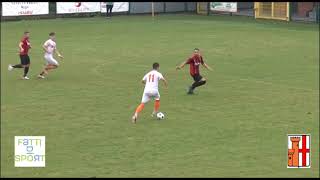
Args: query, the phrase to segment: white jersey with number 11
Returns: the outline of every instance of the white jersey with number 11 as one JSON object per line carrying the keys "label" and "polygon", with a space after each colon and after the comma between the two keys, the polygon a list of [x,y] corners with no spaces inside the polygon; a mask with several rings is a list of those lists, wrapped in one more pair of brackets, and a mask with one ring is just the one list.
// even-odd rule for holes
{"label": "white jersey with number 11", "polygon": [[159,72],[155,70],[153,70],[149,72],[143,77],[144,82],[145,81],[146,82],[144,92],[145,92],[149,91],[154,90],[158,91],[158,86],[159,80],[164,79],[162,74]]}

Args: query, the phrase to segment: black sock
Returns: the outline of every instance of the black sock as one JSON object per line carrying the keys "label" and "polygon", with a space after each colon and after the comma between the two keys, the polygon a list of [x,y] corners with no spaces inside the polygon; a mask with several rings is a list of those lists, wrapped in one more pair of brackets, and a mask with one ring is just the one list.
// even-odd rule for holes
{"label": "black sock", "polygon": [[14,68],[23,68],[21,64],[16,64],[18,65],[11,66]]}
{"label": "black sock", "polygon": [[25,67],[24,70],[24,77],[26,77],[29,70],[29,67]]}
{"label": "black sock", "polygon": [[192,87],[192,91],[193,90],[197,87],[204,85],[206,82],[207,81],[197,81],[199,82],[194,82],[191,87]]}
{"label": "black sock", "polygon": [[198,86],[202,86],[202,85],[206,84],[206,81],[200,81]]}

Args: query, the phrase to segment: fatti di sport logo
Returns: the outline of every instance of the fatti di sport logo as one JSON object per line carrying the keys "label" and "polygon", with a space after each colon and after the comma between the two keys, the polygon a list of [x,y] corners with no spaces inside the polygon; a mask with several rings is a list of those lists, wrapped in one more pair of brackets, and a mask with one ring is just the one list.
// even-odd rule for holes
{"label": "fatti di sport logo", "polygon": [[45,167],[45,136],[15,136],[15,167]]}
{"label": "fatti di sport logo", "polygon": [[287,168],[310,168],[311,166],[311,153],[310,149],[311,145],[311,136],[307,134],[300,134],[296,135],[292,134],[290,135],[288,135],[288,163]]}

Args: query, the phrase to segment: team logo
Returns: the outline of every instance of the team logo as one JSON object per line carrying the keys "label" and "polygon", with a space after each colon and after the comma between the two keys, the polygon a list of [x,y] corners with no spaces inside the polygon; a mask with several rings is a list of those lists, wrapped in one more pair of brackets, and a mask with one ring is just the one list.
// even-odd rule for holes
{"label": "team logo", "polygon": [[45,136],[15,136],[15,167],[45,167]]}
{"label": "team logo", "polygon": [[306,134],[301,134],[297,135],[291,134],[293,135],[288,135],[288,163],[287,168],[310,168],[311,166],[311,160],[310,156],[311,150],[310,152],[311,142],[311,136]]}
{"label": "team logo", "polygon": [[198,61],[194,60],[194,64],[195,66],[199,66],[201,63]]}

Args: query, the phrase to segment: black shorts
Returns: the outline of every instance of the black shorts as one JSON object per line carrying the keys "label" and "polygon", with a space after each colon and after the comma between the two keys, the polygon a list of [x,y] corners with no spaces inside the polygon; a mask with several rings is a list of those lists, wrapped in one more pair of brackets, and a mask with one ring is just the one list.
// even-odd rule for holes
{"label": "black shorts", "polygon": [[30,64],[30,59],[28,55],[20,55],[21,64],[23,65],[27,65]]}
{"label": "black shorts", "polygon": [[192,76],[195,82],[198,82],[203,78],[200,74],[196,74]]}
{"label": "black shorts", "polygon": [[113,6],[114,5],[106,5],[107,12],[110,11],[111,13]]}

